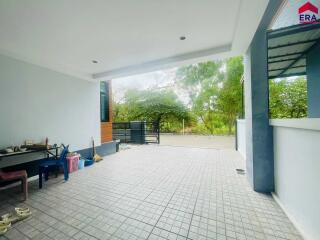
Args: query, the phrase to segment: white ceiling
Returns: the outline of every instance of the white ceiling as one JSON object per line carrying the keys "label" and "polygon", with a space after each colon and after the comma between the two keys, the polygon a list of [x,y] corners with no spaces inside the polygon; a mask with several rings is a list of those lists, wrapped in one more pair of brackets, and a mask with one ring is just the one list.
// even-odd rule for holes
{"label": "white ceiling", "polygon": [[[66,0],[1,0],[0,5],[0,53],[5,55],[75,76],[87,79],[107,79],[133,74],[221,57],[226,57],[244,53],[247,49],[269,0]],[[185,36],[187,40],[181,41],[179,36]],[[97,60],[97,65],[91,62]]]}

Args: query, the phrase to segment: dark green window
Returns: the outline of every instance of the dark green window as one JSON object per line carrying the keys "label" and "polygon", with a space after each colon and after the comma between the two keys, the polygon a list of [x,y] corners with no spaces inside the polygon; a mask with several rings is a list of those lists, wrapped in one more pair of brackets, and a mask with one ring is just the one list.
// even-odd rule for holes
{"label": "dark green window", "polygon": [[101,122],[109,122],[109,86],[108,82],[100,82],[100,110]]}

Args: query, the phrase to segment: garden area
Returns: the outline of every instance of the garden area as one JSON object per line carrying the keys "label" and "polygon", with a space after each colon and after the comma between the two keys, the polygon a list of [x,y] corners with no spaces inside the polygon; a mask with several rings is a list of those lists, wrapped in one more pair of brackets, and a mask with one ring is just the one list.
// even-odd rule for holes
{"label": "garden area", "polygon": [[[150,121],[159,121],[162,133],[194,134],[203,135],[233,135],[235,131],[235,119],[244,117],[244,97],[243,74],[244,70],[243,63],[243,57],[234,57],[226,60],[222,60],[210,61],[176,68],[173,72],[173,80],[171,83],[161,87],[152,86],[144,89],[138,88],[130,88],[126,89],[121,99],[113,99],[113,121],[118,122],[143,120]],[[271,118],[301,118],[306,116],[307,112],[307,93],[306,78],[304,76],[281,79],[269,79],[269,98],[270,114]]]}

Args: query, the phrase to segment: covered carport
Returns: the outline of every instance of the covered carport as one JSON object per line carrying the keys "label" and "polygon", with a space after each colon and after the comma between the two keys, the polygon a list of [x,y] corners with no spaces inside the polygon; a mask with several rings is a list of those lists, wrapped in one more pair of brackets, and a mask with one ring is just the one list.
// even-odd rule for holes
{"label": "covered carport", "polygon": [[[70,144],[71,151],[87,152],[92,146],[93,138],[97,147],[104,145],[104,152],[116,149],[112,140],[111,84],[101,83],[120,77],[209,60],[241,55],[247,50],[269,1],[265,0],[255,1],[246,0],[208,1],[167,1],[163,2],[142,0],[137,3],[133,1],[41,1],[33,0],[26,2],[13,0],[0,2],[0,29],[2,33],[0,40],[1,67],[0,108],[2,115],[0,123],[0,149],[4,149],[12,145],[22,145],[28,138],[38,143],[47,137],[52,143],[63,142]],[[59,117],[65,112],[64,118]],[[105,101],[101,105],[101,98]]]}
{"label": "covered carport", "polygon": [[[253,1],[248,0],[236,1],[204,1],[200,3],[192,1],[161,2],[141,0],[138,4],[131,1],[90,1],[70,1],[66,2],[33,0],[27,2],[13,1],[0,3],[0,29],[3,34],[0,40],[1,66],[0,110],[2,114],[0,129],[0,145],[2,149],[14,144],[21,145],[28,137],[37,142],[47,138],[55,142],[65,142],[69,144],[72,151],[88,152],[92,145],[92,138],[98,147],[112,136],[110,124],[102,124],[102,121],[113,120],[106,116],[109,111],[104,111],[105,117],[99,120],[100,110],[109,104],[100,105],[100,94],[107,91],[100,91],[100,81],[106,81],[122,76],[126,76],[186,64],[240,55],[246,52],[254,37],[264,33],[283,1]],[[254,188],[260,191],[268,191],[273,188]],[[106,150],[110,146],[114,149],[114,143],[106,143]],[[63,112],[67,116],[60,118]]]}
{"label": "covered carport", "polygon": [[[241,166],[234,162],[225,165],[220,161],[232,156],[218,151],[202,151],[200,156],[193,152],[194,159],[188,159],[188,166],[183,160],[188,157],[183,150],[174,152],[156,151],[158,162],[150,163],[153,157],[138,149],[134,153],[146,154],[130,163],[130,154],[125,153],[120,161],[103,162],[103,167],[90,169],[88,183],[84,172],[77,174],[74,181],[38,192],[34,189],[34,195],[27,204],[34,208],[35,218],[15,228],[9,239],[25,238],[52,239],[63,236],[67,239],[103,239],[107,238],[124,239],[167,239],[171,236],[176,239],[197,239],[197,235],[188,235],[194,231],[208,237],[208,225],[212,225],[215,230],[212,238],[231,239],[281,238],[300,239],[299,235],[278,207],[270,213],[268,211],[274,203],[270,197],[256,192],[267,193],[275,192],[280,204],[304,236],[319,237],[319,195],[313,195],[317,186],[319,164],[314,157],[320,155],[315,144],[319,138],[319,121],[286,122],[270,120],[268,112],[268,68],[279,76],[292,73],[292,69],[299,69],[303,64],[299,57],[277,70],[268,60],[268,47],[277,47],[278,43],[268,42],[267,34],[270,25],[284,2],[279,0],[205,1],[151,1],[32,1],[27,2],[13,1],[4,1],[0,3],[1,54],[0,59],[0,96],[10,96],[1,99],[0,146],[23,142],[29,136],[38,139],[45,137],[69,141],[74,151],[84,150],[90,147],[92,137],[96,139],[97,146],[101,144],[99,113],[99,82],[133,74],[208,60],[245,54],[245,107],[246,175],[254,192],[250,190],[244,182],[240,191],[236,187],[238,177],[233,168]],[[316,133],[307,131],[297,138],[300,142],[285,145],[280,137],[286,139],[292,135],[283,135],[279,127],[302,126],[309,131],[311,122]],[[301,155],[309,160],[301,181],[297,177],[298,164],[293,172],[286,172],[289,168],[277,164]],[[17,200],[5,191],[2,210],[6,211]],[[252,194],[252,203],[259,203],[252,212],[246,198],[247,194]],[[305,150],[294,147],[302,141],[308,141]],[[171,164],[159,157],[173,157],[179,155]],[[312,50],[310,61],[317,62],[317,54]],[[161,197],[168,202],[163,207],[156,199]],[[318,67],[310,71],[310,77],[318,75]],[[147,201],[146,190],[156,195]],[[280,177],[286,181],[282,195]],[[211,206],[214,218],[205,215]],[[57,121],[65,118],[56,118],[65,114],[69,121]],[[210,154],[214,155],[215,164],[211,165]],[[256,226],[256,213],[262,218]],[[279,149],[286,146],[295,152]],[[296,196],[301,190],[305,190],[296,201]],[[263,223],[268,227],[260,234]],[[196,209],[198,198],[201,210]],[[71,207],[69,195],[74,202]],[[108,171],[115,174],[106,176]],[[154,222],[151,228],[149,220]],[[234,232],[241,234],[239,238]]]}

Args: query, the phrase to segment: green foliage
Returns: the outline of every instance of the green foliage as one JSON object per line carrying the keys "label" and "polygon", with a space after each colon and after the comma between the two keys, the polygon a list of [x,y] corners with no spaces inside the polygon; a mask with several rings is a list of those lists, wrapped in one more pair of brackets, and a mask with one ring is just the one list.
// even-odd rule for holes
{"label": "green foliage", "polygon": [[123,104],[115,103],[114,102],[113,109],[114,122],[121,121],[132,121],[139,120],[156,121],[160,121],[164,127],[165,126],[176,129],[181,128],[181,123],[184,118],[187,125],[191,120],[191,118],[187,108],[178,98],[176,94],[172,91],[162,90],[163,91],[149,90],[142,91],[134,90],[128,90],[125,95],[125,100]]}
{"label": "green foliage", "polygon": [[187,91],[191,100],[192,110],[193,114],[199,119],[210,134],[214,134],[215,126],[214,122],[216,115],[218,115],[216,110],[217,100],[218,95],[220,88],[221,83],[223,79],[223,73],[221,70],[223,62],[219,61],[211,61],[209,62],[196,64],[180,68],[177,72],[177,79],[180,87]]}
{"label": "green foliage", "polygon": [[[242,57],[236,57],[223,61],[211,61],[187,66],[179,68],[176,73],[176,82],[180,88],[189,94],[190,102],[187,107],[179,100],[177,95],[172,91],[166,90],[147,90],[143,91],[133,90],[128,90],[125,95],[123,103],[113,103],[113,115],[114,121],[132,121],[137,120],[160,121],[162,130],[166,132],[180,132],[182,128],[182,119],[185,121],[186,132],[191,132],[203,134],[232,134],[235,130],[235,122],[237,117],[241,115],[242,92],[241,79],[244,70]],[[272,118],[298,118],[307,116],[307,102],[306,81],[304,77],[295,79],[291,79],[270,80],[270,113]]]}
{"label": "green foliage", "polygon": [[269,100],[270,112],[271,118],[302,118],[307,116],[307,83],[305,77],[298,77],[300,78],[292,79],[270,80],[269,87]]}
{"label": "green foliage", "polygon": [[[228,131],[223,132],[232,133],[236,118],[239,114],[241,109],[241,85],[240,80],[243,73],[243,61],[242,57],[229,58],[226,62],[218,61],[212,61],[188,66],[180,68],[177,73],[178,79],[180,86],[188,92],[191,100],[192,108],[193,113],[199,118],[200,122],[210,134],[214,134],[227,126]],[[226,68],[226,72],[222,71],[224,66]]]}
{"label": "green foliage", "polygon": [[241,111],[242,92],[241,83],[241,78],[243,75],[243,57],[235,57],[227,60],[226,65],[226,72],[224,81],[223,86],[219,93],[217,103],[217,109],[221,114],[225,125],[228,126],[228,132],[230,135],[235,124],[236,118],[240,115]]}

